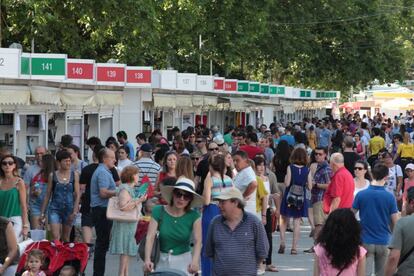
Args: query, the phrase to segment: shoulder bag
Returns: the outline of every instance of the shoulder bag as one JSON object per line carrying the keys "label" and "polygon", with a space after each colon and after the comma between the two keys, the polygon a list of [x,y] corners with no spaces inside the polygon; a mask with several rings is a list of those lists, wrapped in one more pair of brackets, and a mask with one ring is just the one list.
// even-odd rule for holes
{"label": "shoulder bag", "polygon": [[[160,228],[163,218],[164,213],[165,211],[163,206],[161,210],[160,218],[158,223],[157,232],[154,238],[154,240],[150,258],[151,262],[153,262],[155,268],[160,258],[160,245],[159,234]],[[145,246],[146,248],[147,234],[142,240],[139,245],[138,250],[138,254],[141,259],[141,260],[145,262]]]}
{"label": "shoulder bag", "polygon": [[292,164],[291,166],[291,179],[289,189],[287,196],[287,203],[289,208],[293,208],[300,209],[303,207],[304,201],[304,187],[300,185],[295,184],[294,178],[293,175]]}
{"label": "shoulder bag", "polygon": [[[127,211],[122,211],[120,206],[119,205],[119,198],[118,196],[114,196],[109,199],[106,214],[107,219],[115,221],[124,222],[136,222],[139,220],[141,208],[141,204],[135,208],[131,210]],[[129,202],[128,201],[127,205],[131,203]]]}

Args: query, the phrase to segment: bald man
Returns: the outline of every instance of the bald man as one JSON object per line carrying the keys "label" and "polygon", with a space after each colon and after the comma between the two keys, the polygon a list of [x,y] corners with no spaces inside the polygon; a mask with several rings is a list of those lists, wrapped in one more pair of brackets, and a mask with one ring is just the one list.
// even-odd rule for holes
{"label": "bald man", "polygon": [[351,208],[353,201],[354,185],[354,181],[352,176],[350,172],[345,168],[344,163],[344,156],[340,153],[335,153],[331,155],[330,162],[330,166],[332,170],[333,174],[331,181],[324,195],[323,202],[323,209],[326,214],[330,213],[336,209],[341,208]]}

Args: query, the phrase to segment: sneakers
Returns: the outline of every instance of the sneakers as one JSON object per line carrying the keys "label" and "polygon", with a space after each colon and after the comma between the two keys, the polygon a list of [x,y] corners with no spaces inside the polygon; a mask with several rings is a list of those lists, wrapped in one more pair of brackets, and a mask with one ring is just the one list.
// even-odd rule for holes
{"label": "sneakers", "polygon": [[304,253],[314,253],[315,252],[313,247],[309,248],[311,249],[304,250]]}
{"label": "sneakers", "polygon": [[264,270],[258,269],[257,274],[258,275],[264,275],[266,271]]}

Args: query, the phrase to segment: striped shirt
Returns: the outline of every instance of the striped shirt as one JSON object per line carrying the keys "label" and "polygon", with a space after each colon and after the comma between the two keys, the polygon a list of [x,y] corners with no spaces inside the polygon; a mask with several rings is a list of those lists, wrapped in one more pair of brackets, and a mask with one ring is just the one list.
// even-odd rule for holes
{"label": "striped shirt", "polygon": [[139,185],[142,185],[141,181],[146,174],[148,176],[150,180],[152,185],[155,185],[158,175],[159,174],[161,170],[161,166],[150,158],[145,157],[133,163],[133,165],[137,166],[139,170]]}
{"label": "striped shirt", "polygon": [[243,218],[237,227],[232,231],[226,223],[226,219],[221,215],[214,218],[209,227],[207,239],[205,246],[205,252],[207,256],[213,259],[213,275],[216,276],[234,275],[253,276],[257,275],[258,264],[259,260],[265,259],[268,253],[269,245],[265,230],[263,225],[255,215],[244,211]]}

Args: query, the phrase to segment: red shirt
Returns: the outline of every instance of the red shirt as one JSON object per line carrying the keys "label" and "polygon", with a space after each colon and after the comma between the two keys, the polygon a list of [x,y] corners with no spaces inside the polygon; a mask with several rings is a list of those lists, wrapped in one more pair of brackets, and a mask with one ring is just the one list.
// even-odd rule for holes
{"label": "red shirt", "polygon": [[354,181],[352,176],[350,172],[344,167],[342,167],[334,173],[331,179],[331,182],[328,187],[324,194],[323,203],[323,209],[325,213],[329,214],[331,204],[334,198],[339,197],[340,201],[338,208],[351,208],[353,201],[354,185]]}
{"label": "red shirt", "polygon": [[248,155],[249,159],[253,159],[255,158],[257,154],[263,154],[263,149],[257,146],[245,145],[238,148],[242,151],[245,151]]}

